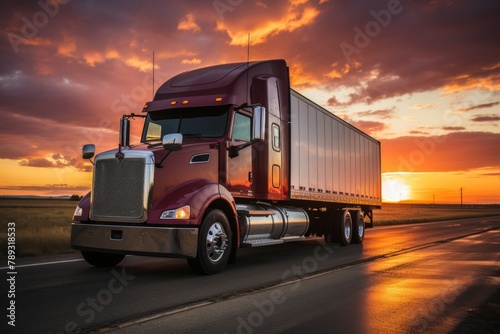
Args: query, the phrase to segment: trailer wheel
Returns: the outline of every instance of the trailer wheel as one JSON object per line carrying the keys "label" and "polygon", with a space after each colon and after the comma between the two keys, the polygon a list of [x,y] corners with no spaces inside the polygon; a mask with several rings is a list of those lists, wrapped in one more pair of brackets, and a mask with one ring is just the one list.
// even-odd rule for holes
{"label": "trailer wheel", "polygon": [[81,251],[82,256],[83,256],[87,263],[97,267],[112,267],[118,264],[122,261],[126,254],[116,254],[96,252],[86,251]]}
{"label": "trailer wheel", "polygon": [[190,268],[199,274],[208,275],[218,273],[224,269],[230,258],[232,238],[230,226],[227,218],[224,212],[218,209],[214,209],[208,213],[204,219],[200,228],[200,232],[198,242],[198,251],[196,259],[187,259]]}
{"label": "trailer wheel", "polygon": [[364,238],[365,234],[365,224],[363,214],[363,212],[359,210],[351,212],[351,216],[353,217],[353,230],[352,243],[359,244],[363,243]]}
{"label": "trailer wheel", "polygon": [[350,244],[352,239],[352,221],[351,216],[348,210],[342,210],[336,217],[334,221],[334,235],[337,235],[337,239],[341,245],[346,246]]}

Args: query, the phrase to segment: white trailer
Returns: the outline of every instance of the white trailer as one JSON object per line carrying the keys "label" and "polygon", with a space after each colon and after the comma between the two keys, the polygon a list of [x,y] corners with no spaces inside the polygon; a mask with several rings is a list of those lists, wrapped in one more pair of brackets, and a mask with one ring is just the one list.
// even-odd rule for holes
{"label": "white trailer", "polygon": [[359,205],[380,206],[381,200],[380,142],[371,137],[293,90],[291,92],[291,199],[297,199]]}

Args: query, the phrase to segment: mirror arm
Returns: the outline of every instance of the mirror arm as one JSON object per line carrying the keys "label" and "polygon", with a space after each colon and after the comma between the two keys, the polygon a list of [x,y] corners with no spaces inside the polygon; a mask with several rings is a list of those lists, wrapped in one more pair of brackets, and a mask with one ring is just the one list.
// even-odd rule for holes
{"label": "mirror arm", "polygon": [[230,146],[228,149],[230,158],[234,158],[238,156],[239,156],[239,151],[240,151],[245,148],[253,145],[259,142],[258,140],[253,140],[243,144],[234,146]]}
{"label": "mirror arm", "polygon": [[157,168],[161,168],[163,167],[162,164],[165,159],[172,153],[172,151],[168,151],[167,153],[162,159],[159,163],[155,163],[155,165]]}

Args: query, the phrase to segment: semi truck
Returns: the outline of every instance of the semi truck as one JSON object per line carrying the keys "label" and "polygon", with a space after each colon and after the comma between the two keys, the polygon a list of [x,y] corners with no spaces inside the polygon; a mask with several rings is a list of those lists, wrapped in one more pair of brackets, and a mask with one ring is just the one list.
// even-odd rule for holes
{"label": "semi truck", "polygon": [[[373,210],[381,207],[381,175],[380,142],[290,88],[288,67],[284,59],[277,59],[216,65],[184,72],[171,78],[158,88],[152,101],[145,103],[141,113],[124,115],[120,119],[119,143],[117,149],[95,154],[95,144],[83,145],[81,156],[94,164],[91,190],[76,206],[71,229],[71,244],[74,249],[80,250],[85,260],[93,266],[115,266],[127,255],[136,255],[185,258],[192,269],[199,274],[214,274],[223,270],[229,262],[235,261],[237,249],[244,247],[257,247],[323,237],[325,242],[345,245],[363,242],[366,228],[373,227]],[[140,143],[130,144],[130,122],[131,118],[144,120]]]}

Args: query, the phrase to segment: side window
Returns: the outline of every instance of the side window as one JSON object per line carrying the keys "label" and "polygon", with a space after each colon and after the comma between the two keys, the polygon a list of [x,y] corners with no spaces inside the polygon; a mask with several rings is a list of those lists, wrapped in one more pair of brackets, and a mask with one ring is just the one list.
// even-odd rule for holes
{"label": "side window", "polygon": [[281,147],[280,136],[280,126],[274,123],[272,125],[272,145],[274,150],[278,152],[279,152]]}
{"label": "side window", "polygon": [[251,118],[245,115],[238,113],[236,113],[234,121],[233,130],[233,140],[244,141],[248,142],[251,141]]}
{"label": "side window", "polygon": [[148,125],[147,129],[146,140],[161,140],[161,129],[162,131],[161,125],[151,122]]}

